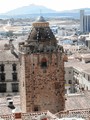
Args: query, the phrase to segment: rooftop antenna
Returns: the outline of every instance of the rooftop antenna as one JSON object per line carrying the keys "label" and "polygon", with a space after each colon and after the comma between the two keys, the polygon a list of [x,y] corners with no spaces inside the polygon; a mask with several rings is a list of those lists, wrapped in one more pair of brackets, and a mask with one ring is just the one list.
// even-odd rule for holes
{"label": "rooftop antenna", "polygon": [[42,16],[42,10],[40,8],[40,16]]}

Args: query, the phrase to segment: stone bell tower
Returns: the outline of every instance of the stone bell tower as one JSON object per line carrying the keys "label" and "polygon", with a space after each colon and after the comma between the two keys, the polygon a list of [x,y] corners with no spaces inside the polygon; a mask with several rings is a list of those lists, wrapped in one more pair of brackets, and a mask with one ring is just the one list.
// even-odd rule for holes
{"label": "stone bell tower", "polygon": [[64,93],[65,89],[64,72],[64,62],[66,57],[65,56],[62,46],[57,45],[57,43],[56,39],[51,30],[48,22],[46,22],[42,16],[40,16],[37,21],[32,24],[32,29],[29,35],[27,40],[23,43],[19,43],[20,57],[21,70],[20,85],[21,105],[22,112],[42,111],[47,110],[48,110],[53,113],[59,112],[60,110],[64,110],[65,104]]}

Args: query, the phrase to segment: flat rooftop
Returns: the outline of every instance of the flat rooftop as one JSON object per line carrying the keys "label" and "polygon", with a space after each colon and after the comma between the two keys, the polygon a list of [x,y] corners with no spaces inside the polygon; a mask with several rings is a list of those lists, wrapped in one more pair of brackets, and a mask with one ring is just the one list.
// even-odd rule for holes
{"label": "flat rooftop", "polygon": [[[84,91],[84,92],[77,94],[72,94],[66,95],[65,106],[65,110],[69,110],[84,109],[89,109],[90,107],[90,91]],[[11,114],[13,109],[10,109],[7,105],[7,97],[4,97],[0,98],[0,115]],[[12,97],[13,103],[13,104],[16,108],[20,108],[20,96],[14,96]]]}
{"label": "flat rooftop", "polygon": [[65,62],[65,66],[64,64],[65,68],[72,67],[75,69],[79,70],[77,71],[86,72],[88,74],[90,74],[90,63],[83,63],[83,62],[76,59],[71,59],[73,60],[68,60],[68,62]]}
{"label": "flat rooftop", "polygon": [[78,109],[86,109],[90,108],[90,91],[84,91],[78,94],[75,94],[67,95],[65,103],[65,110],[69,110]]}
{"label": "flat rooftop", "polygon": [[12,110],[14,109],[10,109],[8,106],[8,102],[7,98],[11,98],[13,101],[13,105],[16,107],[20,108],[20,96],[16,96],[10,97],[12,96],[8,97],[1,97],[0,100],[0,115],[12,114]]}

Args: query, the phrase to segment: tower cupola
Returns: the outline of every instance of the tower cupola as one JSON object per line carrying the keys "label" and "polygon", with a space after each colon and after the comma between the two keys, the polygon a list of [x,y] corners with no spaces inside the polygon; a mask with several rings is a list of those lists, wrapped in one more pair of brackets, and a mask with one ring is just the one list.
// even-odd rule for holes
{"label": "tower cupola", "polygon": [[[56,51],[57,51],[57,47],[58,47],[56,38],[55,37],[52,31],[49,26],[49,22],[45,21],[45,20],[41,15],[32,25],[31,31],[29,35],[27,41],[26,39],[25,43],[21,44],[23,43],[20,43],[20,51],[22,51],[26,53],[28,52],[31,53],[46,52],[53,51],[51,52]],[[62,47],[58,48],[62,51]]]}

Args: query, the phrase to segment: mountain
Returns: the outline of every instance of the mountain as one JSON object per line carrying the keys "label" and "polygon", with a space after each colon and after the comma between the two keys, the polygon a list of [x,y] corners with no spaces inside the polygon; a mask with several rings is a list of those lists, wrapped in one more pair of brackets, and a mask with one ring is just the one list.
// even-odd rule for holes
{"label": "mountain", "polygon": [[[80,17],[80,10],[82,9],[67,10],[63,11],[56,11],[48,8],[44,6],[37,5],[31,4],[31,5],[18,8],[10,11],[4,14],[2,14],[1,13],[0,18],[5,18],[3,19],[10,18],[35,18],[39,16],[40,16],[40,11],[41,13],[44,17],[51,18],[70,18],[79,19]],[[82,8],[84,11],[85,9],[85,14],[90,14],[90,8]]]}
{"label": "mountain", "polygon": [[85,12],[85,14],[90,14],[90,8],[82,8],[78,9],[68,10],[62,11],[62,13],[80,13],[80,10],[84,10]]}
{"label": "mountain", "polygon": [[10,11],[4,14],[11,15],[17,15],[30,14],[40,14],[40,12],[43,13],[55,13],[56,11],[43,6],[31,4],[32,5],[26,6],[24,6]]}

